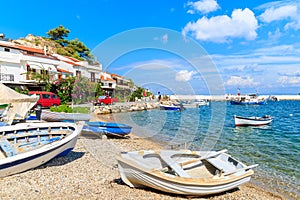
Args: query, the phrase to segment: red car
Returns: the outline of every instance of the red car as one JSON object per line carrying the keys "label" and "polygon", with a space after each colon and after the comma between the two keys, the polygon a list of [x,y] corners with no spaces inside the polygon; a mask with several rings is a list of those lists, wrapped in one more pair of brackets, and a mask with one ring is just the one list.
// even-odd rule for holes
{"label": "red car", "polygon": [[30,90],[29,95],[37,94],[35,95],[39,96],[39,100],[37,102],[35,106],[37,108],[45,107],[58,106],[60,105],[60,98],[55,94],[51,92],[41,91],[31,91]]}
{"label": "red car", "polygon": [[116,102],[118,102],[118,98],[112,98],[109,96],[99,96],[96,100],[96,102],[94,103],[96,106],[101,105],[110,105]]}

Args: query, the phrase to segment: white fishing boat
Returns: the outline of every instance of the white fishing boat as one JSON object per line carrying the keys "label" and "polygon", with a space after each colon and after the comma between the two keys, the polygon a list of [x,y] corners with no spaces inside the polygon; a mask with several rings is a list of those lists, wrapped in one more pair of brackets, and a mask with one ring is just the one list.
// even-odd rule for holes
{"label": "white fishing boat", "polygon": [[53,122],[68,121],[89,121],[91,117],[91,114],[77,113],[72,113],[58,112],[54,112],[47,110],[43,110],[41,114],[41,119],[49,122]]}
{"label": "white fishing boat", "polygon": [[198,103],[198,106],[209,106],[209,101],[205,100],[200,100],[196,103]]}
{"label": "white fishing boat", "polygon": [[61,122],[51,123],[43,123],[19,123],[15,125],[5,126],[0,126],[0,176],[3,177],[22,172],[39,166],[58,156],[63,156],[69,153],[74,147],[77,141],[78,136],[82,129],[84,123],[65,123]]}
{"label": "white fishing boat", "polygon": [[257,126],[266,125],[272,122],[273,120],[273,118],[271,116],[267,115],[260,117],[256,117],[254,116],[250,117],[246,117],[238,116],[234,115],[235,126]]}
{"label": "white fishing boat", "polygon": [[248,166],[225,153],[227,150],[217,151],[209,151],[172,150],[167,150],[155,151],[151,150],[147,151],[140,151],[126,152],[121,154],[118,159],[119,172],[124,183],[131,187],[148,187],[169,193],[178,194],[189,196],[200,196],[214,194],[230,190],[239,186],[249,181],[254,172],[251,168],[258,166],[256,165]]}

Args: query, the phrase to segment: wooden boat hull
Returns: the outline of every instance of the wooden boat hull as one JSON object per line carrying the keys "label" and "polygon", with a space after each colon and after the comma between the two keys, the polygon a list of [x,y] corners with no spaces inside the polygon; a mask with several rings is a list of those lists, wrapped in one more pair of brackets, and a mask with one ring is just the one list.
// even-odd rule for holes
{"label": "wooden boat hull", "polygon": [[[0,160],[0,177],[3,177],[22,172],[35,168],[43,164],[56,157],[67,155],[74,147],[77,141],[78,136],[82,129],[83,124],[64,123],[21,123],[11,126],[6,126],[0,127],[0,132],[2,133],[1,140],[1,146],[2,152]],[[13,140],[17,143],[12,145],[17,145],[19,146],[11,149],[6,141]],[[67,135],[61,137],[59,131],[66,131]],[[46,131],[50,130],[49,127],[51,128],[51,134],[47,135]],[[29,143],[25,141],[29,139]],[[20,140],[20,142],[15,141],[16,140]],[[29,136],[26,138],[26,134]]]}
{"label": "wooden boat hull", "polygon": [[84,131],[88,131],[105,134],[126,135],[129,134],[131,131],[132,127],[125,124],[120,123],[106,122],[101,122],[97,121],[99,122],[86,122],[84,127],[83,130]]}
{"label": "wooden boat hull", "polygon": [[52,112],[47,110],[43,110],[41,114],[41,119],[47,121],[51,122],[55,122],[68,121],[68,120],[72,121],[89,121],[91,117],[91,115],[90,114],[74,113],[70,113],[56,112]]}
{"label": "wooden boat hull", "polygon": [[[118,164],[121,177],[124,182],[131,187],[148,187],[169,193],[190,196],[201,196],[219,193],[230,190],[250,181],[253,170],[244,170],[245,165],[226,155],[219,155],[226,158],[233,163],[227,166],[232,166],[232,170],[236,169],[237,166],[242,169],[225,176],[221,175],[212,175],[205,177],[185,177],[181,177],[174,174],[165,173],[157,166],[153,166],[154,160],[153,153],[149,152],[140,151],[138,152],[129,152],[120,156],[118,159]],[[142,156],[137,160],[133,159],[138,153]],[[214,159],[211,161],[214,162],[217,158],[210,158],[206,160]],[[187,167],[186,169],[193,171],[192,167]],[[198,152],[198,154],[206,154],[203,152]],[[201,162],[196,165],[201,166]],[[162,163],[162,169],[165,167]],[[149,157],[149,162],[146,161]],[[233,167],[235,163],[236,167]]]}
{"label": "wooden boat hull", "polygon": [[248,117],[234,116],[235,126],[260,126],[270,124],[273,120],[273,118],[271,117]]}

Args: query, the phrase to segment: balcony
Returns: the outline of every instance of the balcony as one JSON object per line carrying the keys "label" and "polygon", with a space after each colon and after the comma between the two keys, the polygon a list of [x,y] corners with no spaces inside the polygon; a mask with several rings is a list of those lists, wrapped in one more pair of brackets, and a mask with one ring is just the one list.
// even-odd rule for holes
{"label": "balcony", "polygon": [[0,73],[0,81],[3,82],[14,82],[14,75],[12,74],[6,74]]}
{"label": "balcony", "polygon": [[94,82],[100,83],[101,81],[101,79],[91,78],[89,78],[89,81]]}

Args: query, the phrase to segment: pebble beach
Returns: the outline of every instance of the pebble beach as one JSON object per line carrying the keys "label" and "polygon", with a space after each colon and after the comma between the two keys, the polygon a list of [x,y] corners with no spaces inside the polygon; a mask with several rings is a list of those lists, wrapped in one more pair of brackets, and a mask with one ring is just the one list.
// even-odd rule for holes
{"label": "pebble beach", "polygon": [[[0,195],[1,199],[106,199],[187,199],[187,197],[167,194],[156,190],[131,188],[123,183],[120,178],[116,159],[120,152],[147,149],[161,149],[159,145],[151,141],[140,138],[135,136],[133,131],[128,138],[110,138],[104,137],[91,133],[83,133],[79,136],[75,148],[67,156],[56,158],[45,164],[35,169],[18,174],[6,177],[1,179],[1,184]],[[275,194],[255,185],[251,183],[243,185],[236,189],[220,194],[206,197],[193,197],[193,199],[210,199],[214,200],[229,199],[275,199],[286,199],[278,194]],[[111,120],[108,115],[97,116],[97,120],[107,121]]]}

